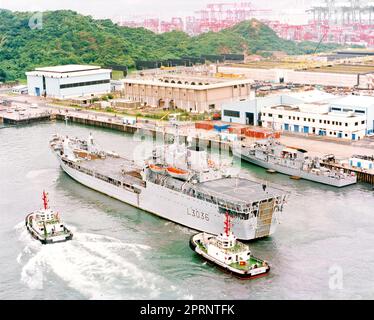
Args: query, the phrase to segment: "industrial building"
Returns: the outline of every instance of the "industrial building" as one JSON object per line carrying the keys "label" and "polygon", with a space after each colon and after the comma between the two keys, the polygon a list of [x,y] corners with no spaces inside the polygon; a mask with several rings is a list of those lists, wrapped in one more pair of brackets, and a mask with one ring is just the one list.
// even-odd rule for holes
{"label": "industrial building", "polygon": [[171,72],[158,70],[147,73],[138,74],[136,77],[123,79],[124,85],[124,94],[126,99],[148,105],[157,107],[170,108],[179,108],[191,112],[196,112],[198,113],[215,110],[221,110],[222,104],[249,98],[251,94],[251,86],[252,80],[233,75],[229,77],[222,74],[202,72],[195,72],[196,69],[185,68],[181,71],[177,73],[174,69]]}
{"label": "industrial building", "polygon": [[301,104],[297,105],[279,105],[263,108],[261,114],[262,127],[271,128],[275,130],[281,130],[309,134],[347,139],[355,140],[359,140],[365,136],[366,132],[366,117],[362,115],[358,115],[353,112],[332,112],[330,108],[329,104]]}
{"label": "industrial building", "polygon": [[374,97],[370,96],[361,96],[353,95],[343,96],[338,96],[316,90],[310,91],[293,92],[280,95],[273,95],[261,98],[253,99],[225,104],[222,108],[222,121],[241,124],[253,125],[257,125],[273,129],[311,134],[331,136],[341,138],[357,140],[366,135],[374,132]]}
{"label": "industrial building", "polygon": [[240,74],[248,78],[258,81],[267,81],[275,83],[288,83],[308,85],[317,85],[339,87],[347,87],[351,88],[355,87],[365,89],[374,89],[374,63],[367,62],[365,63],[355,63],[335,64],[324,62],[288,62],[280,61],[278,62],[268,61],[255,62],[242,64],[229,64],[218,67],[219,72],[227,73]]}
{"label": "industrial building", "polygon": [[40,68],[36,68],[34,71],[26,72],[28,89],[29,95],[36,96],[44,96],[59,99],[82,97],[86,97],[109,93],[111,92],[111,86],[110,82],[112,69],[103,69],[99,66],[83,65],[63,65],[61,66],[57,66]]}
{"label": "industrial building", "polygon": [[300,103],[313,103],[326,102],[337,98],[334,95],[317,90],[313,90],[311,91],[292,92],[285,94],[277,94],[261,98],[250,99],[224,104],[222,108],[221,115],[223,121],[227,122],[250,125],[261,125],[261,113],[262,109],[268,106],[272,106],[286,104],[292,105]]}
{"label": "industrial building", "polygon": [[330,105],[331,111],[338,112],[353,112],[356,114],[365,116],[367,125],[367,129],[366,134],[372,134],[374,131],[374,96],[365,96],[350,95],[342,97],[333,100]]}

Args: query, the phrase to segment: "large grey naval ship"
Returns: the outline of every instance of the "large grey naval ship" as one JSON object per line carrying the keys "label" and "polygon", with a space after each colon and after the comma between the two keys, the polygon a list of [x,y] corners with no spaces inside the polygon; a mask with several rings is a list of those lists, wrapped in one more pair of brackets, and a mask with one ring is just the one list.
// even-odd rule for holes
{"label": "large grey naval ship", "polygon": [[239,239],[248,240],[265,237],[274,233],[279,222],[279,218],[287,197],[287,193],[279,189],[256,182],[232,173],[231,165],[218,165],[208,157],[208,153],[204,149],[180,144],[178,138],[171,144],[154,148],[149,158],[144,160],[141,164],[123,157],[113,152],[104,151],[99,148],[91,135],[86,139],[72,138],[54,135],[50,142],[50,146],[57,157],[62,169],[71,177],[85,186],[141,209],[195,230],[217,235],[222,231],[222,222],[227,213],[233,218],[233,230]]}
{"label": "large grey naval ship", "polygon": [[342,187],[354,184],[358,181],[355,174],[348,174],[341,170],[329,169],[321,166],[319,157],[311,157],[307,156],[307,151],[299,148],[289,147],[281,144],[279,141],[270,138],[257,141],[250,145],[241,145],[233,147],[233,155],[239,157],[246,161],[265,168],[284,174],[289,175],[295,178],[300,178],[336,187]]}

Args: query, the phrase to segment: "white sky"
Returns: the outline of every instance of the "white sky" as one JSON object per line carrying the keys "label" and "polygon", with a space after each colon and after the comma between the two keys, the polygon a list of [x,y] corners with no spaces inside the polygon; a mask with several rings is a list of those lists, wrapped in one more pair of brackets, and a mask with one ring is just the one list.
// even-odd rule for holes
{"label": "white sky", "polygon": [[16,11],[40,11],[62,9],[70,9],[84,14],[88,14],[100,18],[109,18],[117,20],[124,18],[157,17],[167,19],[173,16],[184,16],[192,14],[194,11],[202,9],[207,3],[234,2],[251,2],[257,9],[273,9],[276,18],[280,17],[291,22],[306,22],[304,11],[311,1],[305,0],[270,0],[266,1],[260,0],[241,0],[237,1],[231,0],[0,0],[0,8],[8,9]]}

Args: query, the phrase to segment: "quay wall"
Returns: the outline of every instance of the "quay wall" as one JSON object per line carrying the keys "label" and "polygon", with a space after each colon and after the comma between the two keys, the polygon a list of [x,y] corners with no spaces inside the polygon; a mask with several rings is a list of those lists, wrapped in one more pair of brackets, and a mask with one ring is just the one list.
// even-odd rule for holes
{"label": "quay wall", "polygon": [[2,117],[2,123],[0,120],[0,123],[8,124],[13,125],[19,125],[28,124],[41,121],[47,121],[51,120],[51,115],[42,115],[44,116],[32,117],[28,117],[17,119],[4,117],[3,119]]}
{"label": "quay wall", "polygon": [[[56,120],[65,121],[104,128],[110,129],[132,134],[136,133],[141,135],[154,137],[152,138],[156,140],[158,138],[157,135],[163,136],[164,141],[168,139],[174,139],[174,133],[164,133],[158,130],[151,128],[140,128],[136,126],[95,119],[88,119],[84,117],[72,116],[73,115],[56,114],[55,116]],[[211,148],[220,150],[228,150],[231,155],[232,149],[230,142],[216,140],[204,139],[198,137],[192,137],[192,144],[196,145],[203,146],[209,149]],[[180,134],[180,141],[187,143],[187,135]]]}

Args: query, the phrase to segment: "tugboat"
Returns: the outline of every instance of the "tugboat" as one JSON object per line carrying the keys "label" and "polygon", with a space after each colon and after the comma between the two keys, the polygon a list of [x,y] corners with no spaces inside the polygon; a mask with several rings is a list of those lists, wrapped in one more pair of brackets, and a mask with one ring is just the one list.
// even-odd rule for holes
{"label": "tugboat", "polygon": [[261,277],[267,275],[270,270],[269,264],[265,261],[252,256],[248,246],[238,241],[235,235],[232,233],[231,228],[230,215],[226,213],[224,225],[224,232],[217,236],[205,233],[200,233],[193,235],[190,239],[190,245],[191,249],[208,261],[213,263],[228,272],[240,278],[247,279],[251,279]]}
{"label": "tugboat", "polygon": [[43,191],[43,209],[31,213],[26,217],[25,222],[26,228],[35,239],[38,240],[43,244],[47,244],[67,241],[73,239],[73,233],[65,227],[60,218],[58,213],[51,210],[48,205],[48,200],[47,195],[45,191]]}

